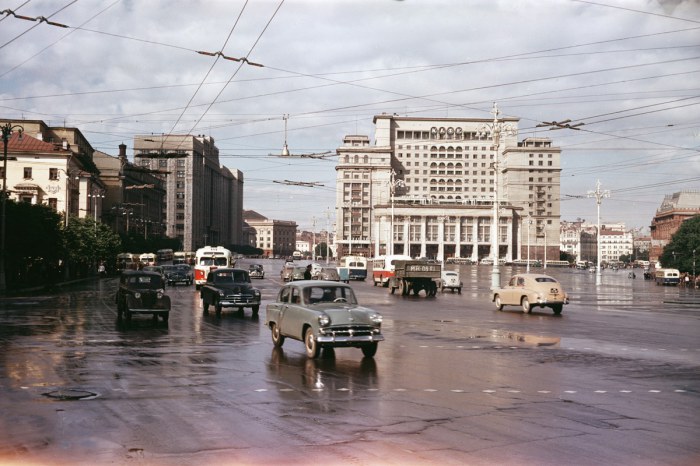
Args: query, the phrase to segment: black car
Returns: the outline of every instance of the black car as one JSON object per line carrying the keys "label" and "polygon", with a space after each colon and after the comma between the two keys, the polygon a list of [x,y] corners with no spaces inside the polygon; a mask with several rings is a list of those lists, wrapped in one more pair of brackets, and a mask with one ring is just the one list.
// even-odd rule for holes
{"label": "black car", "polygon": [[164,279],[160,273],[148,271],[124,271],[120,277],[119,287],[116,294],[115,299],[117,306],[118,317],[120,321],[124,318],[130,323],[133,314],[152,314],[155,321],[160,316],[164,322],[168,322],[171,305],[170,297],[166,295],[164,290],[165,286]]}
{"label": "black car", "polygon": [[229,268],[221,268],[210,272],[207,277],[207,281],[200,288],[203,310],[206,314],[210,305],[214,306],[217,316],[221,316],[222,308],[227,307],[236,307],[242,314],[244,307],[250,307],[255,318],[258,314],[261,298],[261,294],[259,290],[252,286],[250,276],[248,271],[243,269]]}
{"label": "black car", "polygon": [[194,278],[192,270],[190,266],[185,264],[179,264],[175,265],[169,265],[163,266],[165,278],[168,285],[174,285],[180,283],[187,285],[192,285],[194,281]]}

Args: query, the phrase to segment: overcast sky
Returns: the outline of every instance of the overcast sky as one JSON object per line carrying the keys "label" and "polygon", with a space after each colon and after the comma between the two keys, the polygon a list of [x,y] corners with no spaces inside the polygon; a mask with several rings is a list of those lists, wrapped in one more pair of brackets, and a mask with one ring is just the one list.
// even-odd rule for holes
{"label": "overcast sky", "polygon": [[[245,173],[244,206],[270,218],[295,221],[304,229],[327,227],[327,212],[335,214],[335,156],[323,160],[278,157],[285,140],[283,115],[288,115],[287,140],[291,154],[335,152],[346,134],[367,134],[374,144],[373,116],[382,112],[421,117],[488,117],[495,100],[504,116],[519,117],[520,139],[534,134],[551,137],[562,150],[561,219],[596,221],[596,202],[584,197],[599,181],[612,195],[601,204],[603,222],[624,222],[630,227],[647,227],[665,195],[700,187],[700,5],[697,0],[609,0],[600,2],[568,0],[285,0],[180,1],[176,0],[0,0],[0,9],[31,17],[46,17],[69,28],[19,19],[5,12],[0,18],[0,115],[7,118],[43,119],[48,125],[78,127],[96,149],[116,156],[120,142],[127,144],[131,159],[134,134],[186,133],[211,135],[216,141],[223,165]],[[567,120],[583,124],[579,131],[538,129],[538,122]],[[214,52],[264,65],[259,67],[197,52]],[[284,180],[320,183],[314,188],[279,184]]]}

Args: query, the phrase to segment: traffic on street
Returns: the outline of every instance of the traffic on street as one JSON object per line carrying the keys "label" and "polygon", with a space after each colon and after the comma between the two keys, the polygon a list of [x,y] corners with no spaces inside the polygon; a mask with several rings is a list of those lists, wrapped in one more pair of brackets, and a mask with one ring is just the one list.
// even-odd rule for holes
{"label": "traffic on street", "polygon": [[[141,464],[145,465],[320,464],[414,465],[433,464],[603,465],[608,464],[691,466],[700,462],[700,290],[661,285],[621,271],[604,271],[600,287],[590,272],[571,268],[535,269],[557,279],[569,302],[552,308],[507,306],[499,310],[490,289],[491,266],[449,265],[444,269],[459,272],[459,293],[448,288],[413,294],[394,293],[370,279],[348,281],[358,303],[381,317],[381,337],[370,352],[353,347],[325,347],[309,353],[306,342],[287,339],[283,346],[275,344],[268,322],[268,306],[278,312],[284,260],[240,259],[235,268],[248,271],[250,264],[262,264],[265,273],[251,284],[260,292],[259,312],[205,312],[199,289],[187,282],[164,287],[171,304],[166,321],[141,313],[119,320],[118,276],[67,283],[54,292],[0,298],[0,385],[2,389],[0,464],[46,465]],[[502,285],[525,268],[502,266]]]}

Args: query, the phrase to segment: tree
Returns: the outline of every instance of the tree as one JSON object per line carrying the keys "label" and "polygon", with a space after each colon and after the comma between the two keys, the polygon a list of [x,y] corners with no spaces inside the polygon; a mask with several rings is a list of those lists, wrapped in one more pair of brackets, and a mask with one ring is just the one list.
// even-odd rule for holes
{"label": "tree", "polygon": [[666,245],[660,258],[660,262],[665,267],[677,268],[682,273],[688,272],[693,273],[693,260],[694,256],[693,251],[695,251],[695,256],[700,257],[700,215],[696,215],[682,223],[678,230],[672,237],[670,242]]}
{"label": "tree", "polygon": [[8,199],[6,205],[6,278],[8,287],[16,287],[21,284],[30,285],[43,284],[50,280],[54,274],[61,257],[61,215],[47,206],[14,201]]}
{"label": "tree", "polygon": [[108,265],[115,264],[116,256],[121,250],[121,241],[118,235],[111,230],[106,224],[96,223],[90,218],[72,218],[63,232],[63,247],[65,263],[69,266],[72,276],[82,276],[92,274],[97,268],[98,261],[105,261]]}
{"label": "tree", "polygon": [[567,261],[572,264],[576,261],[576,257],[571,254],[565,251],[561,250],[560,251],[560,256],[559,260],[563,260]]}

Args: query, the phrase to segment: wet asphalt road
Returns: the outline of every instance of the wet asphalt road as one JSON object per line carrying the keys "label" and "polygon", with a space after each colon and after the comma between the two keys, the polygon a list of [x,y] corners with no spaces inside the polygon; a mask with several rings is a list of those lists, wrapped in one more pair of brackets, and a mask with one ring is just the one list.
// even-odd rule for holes
{"label": "wet asphalt road", "polygon": [[[625,272],[604,272],[603,285],[596,291],[594,275],[573,270],[547,269],[561,280],[572,300],[560,317],[539,308],[526,316],[514,307],[499,313],[489,299],[490,267],[462,266],[463,294],[440,293],[435,298],[395,296],[369,282],[352,282],[361,302],[383,313],[385,339],[374,358],[363,358],[360,349],[339,349],[308,361],[301,342],[287,340],[282,351],[274,349],[265,322],[264,306],[278,292],[280,261],[264,261],[268,276],[257,283],[265,298],[258,320],[229,310],[219,319],[211,312],[204,316],[194,287],[169,287],[173,305],[169,325],[154,324],[149,317],[137,316],[129,329],[116,326],[115,279],[84,282],[65,287],[60,293],[0,299],[0,464],[92,465],[347,464],[359,465],[463,464],[700,465],[700,291],[656,286],[639,278],[631,281]],[[503,282],[511,270],[503,268]]]}

